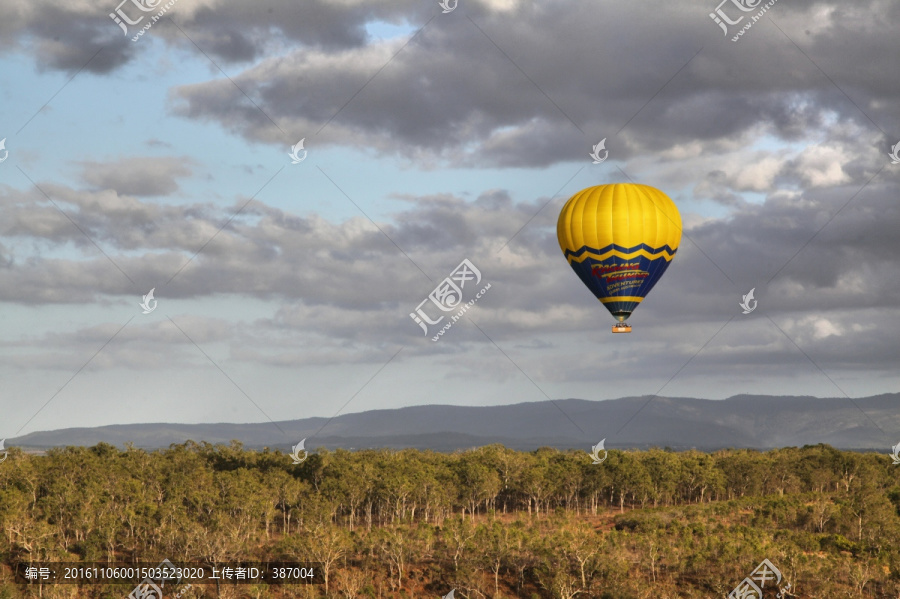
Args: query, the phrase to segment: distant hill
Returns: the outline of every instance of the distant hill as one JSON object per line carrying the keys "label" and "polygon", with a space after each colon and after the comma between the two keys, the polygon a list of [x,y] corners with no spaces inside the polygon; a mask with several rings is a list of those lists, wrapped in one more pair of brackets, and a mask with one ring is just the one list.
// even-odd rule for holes
{"label": "distant hill", "polygon": [[306,437],[306,448],[413,448],[450,451],[497,443],[519,450],[530,450],[543,446],[586,449],[606,437],[606,448],[670,447],[674,449],[769,448],[824,443],[840,448],[889,450],[900,438],[900,393],[858,399],[738,395],[725,400],[657,397],[632,397],[602,401],[570,399],[484,407],[429,405],[347,414],[334,417],[323,430],[327,417],[276,422],[239,424],[227,423],[195,424],[154,423],[118,425],[37,432],[6,441],[6,445],[35,450],[67,445],[91,446],[103,441],[120,447],[129,442],[138,448],[155,449],[190,440],[224,444],[236,439],[249,448],[286,448]]}

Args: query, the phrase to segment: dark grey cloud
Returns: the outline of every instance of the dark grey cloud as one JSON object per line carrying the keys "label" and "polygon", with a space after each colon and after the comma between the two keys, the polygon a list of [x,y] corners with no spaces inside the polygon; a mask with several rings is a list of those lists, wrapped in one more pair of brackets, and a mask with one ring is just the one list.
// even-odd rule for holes
{"label": "dark grey cloud", "polygon": [[0,22],[0,53],[24,48],[29,50],[38,69],[43,71],[58,70],[73,74],[82,70],[88,73],[103,74],[108,73],[128,63],[135,54],[137,48],[122,36],[122,32],[107,15],[115,9],[115,2],[110,2],[107,7],[99,8],[92,2],[63,2],[56,0],[40,0],[33,2],[18,0],[11,0],[3,5]]}
{"label": "dark grey cloud", "polygon": [[[269,0],[249,4],[238,0],[212,1],[179,0],[166,13],[161,22],[146,33],[172,44],[184,44],[185,40],[178,28],[164,21],[173,20],[208,55],[224,63],[250,61],[262,56],[270,46],[289,45],[330,50],[361,46],[368,40],[364,25],[371,21],[402,22],[407,19],[424,20],[432,10],[421,3],[408,0],[375,3],[314,0],[298,3],[287,0]],[[141,0],[147,11],[137,7],[137,0],[119,5],[120,0],[107,0],[99,3],[88,0],[8,0],[4,4],[0,21],[0,52],[31,44],[36,62],[41,68],[75,72],[84,67],[89,72],[106,73],[128,64],[138,51],[146,51],[146,46],[130,40],[140,29],[164,2],[153,0]],[[109,15],[119,7],[132,22],[142,19],[125,34]]]}
{"label": "dark grey cloud", "polygon": [[[763,134],[789,141],[809,140],[810,134],[849,121],[866,130],[872,146],[885,143],[884,131],[900,130],[900,118],[891,101],[900,90],[900,66],[886,58],[899,42],[875,11],[874,2],[848,7],[828,2],[781,4],[737,43],[721,38],[706,9],[670,2],[649,3],[638,16],[633,6],[554,2],[552,10],[522,6],[513,11],[488,11],[473,3],[471,13],[440,15],[404,48],[405,39],[343,47],[327,51],[296,49],[266,58],[235,76],[235,80],[283,130],[306,135],[319,130],[349,99],[354,98],[322,132],[320,141],[370,147],[378,151],[418,157],[424,154],[459,165],[540,166],[584,157],[584,148],[606,136],[612,157],[624,159],[694,141],[713,142]],[[173,90],[175,113],[192,118],[213,120],[252,140],[285,143],[279,131],[227,81],[218,79]],[[869,66],[861,71],[836,48],[846,48]]]}

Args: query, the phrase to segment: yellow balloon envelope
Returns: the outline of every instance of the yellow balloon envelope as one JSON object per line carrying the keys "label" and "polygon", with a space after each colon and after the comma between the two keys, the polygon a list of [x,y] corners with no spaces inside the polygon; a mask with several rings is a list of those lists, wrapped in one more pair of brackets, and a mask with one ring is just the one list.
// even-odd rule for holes
{"label": "yellow balloon envelope", "polygon": [[681,216],[674,202],[660,190],[644,185],[619,183],[589,187],[577,193],[568,200],[560,214],[557,228],[559,244],[570,265],[582,281],[619,322],[624,322],[666,271],[679,246],[682,230]]}

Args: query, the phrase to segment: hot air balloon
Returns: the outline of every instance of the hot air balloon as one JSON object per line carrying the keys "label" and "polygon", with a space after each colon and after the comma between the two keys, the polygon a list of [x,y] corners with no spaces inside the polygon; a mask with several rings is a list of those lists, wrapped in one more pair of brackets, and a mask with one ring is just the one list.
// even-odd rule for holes
{"label": "hot air balloon", "polygon": [[631,332],[631,327],[625,322],[665,272],[674,257],[681,239],[682,223],[679,212],[674,202],[660,190],[645,185],[617,183],[586,188],[572,196],[561,210],[557,227],[559,245],[570,265],[582,281],[619,322],[611,328],[613,332]]}

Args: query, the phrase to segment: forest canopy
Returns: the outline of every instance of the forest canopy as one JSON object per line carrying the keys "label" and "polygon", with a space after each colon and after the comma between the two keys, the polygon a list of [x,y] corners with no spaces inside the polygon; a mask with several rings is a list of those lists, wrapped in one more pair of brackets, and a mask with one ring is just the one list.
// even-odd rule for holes
{"label": "forest canopy", "polygon": [[[249,451],[234,441],[230,446],[188,443],[153,452],[107,445],[53,449],[43,456],[27,455],[15,448],[0,466],[0,559],[0,597],[73,597],[74,587],[23,588],[12,581],[13,564],[42,561],[158,562],[164,560],[222,565],[234,561],[303,561],[320,563],[326,584],[311,586],[196,587],[184,590],[182,597],[442,597],[455,588],[455,597],[597,598],[724,597],[764,558],[777,565],[797,597],[900,597],[900,489],[897,471],[886,455],[840,451],[824,445],[767,451],[725,450],[712,453],[610,450],[605,462],[595,465],[585,452],[548,449],[522,453],[496,445],[450,454],[413,450],[317,451],[297,466],[281,451]],[[122,587],[95,585],[81,588],[76,596],[123,597],[129,592]]]}

